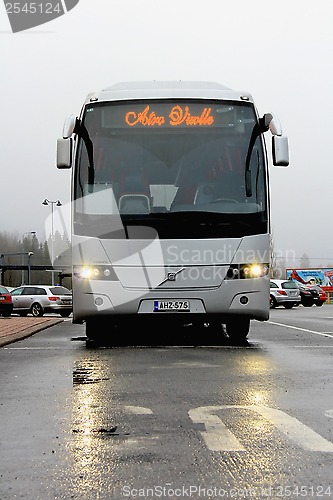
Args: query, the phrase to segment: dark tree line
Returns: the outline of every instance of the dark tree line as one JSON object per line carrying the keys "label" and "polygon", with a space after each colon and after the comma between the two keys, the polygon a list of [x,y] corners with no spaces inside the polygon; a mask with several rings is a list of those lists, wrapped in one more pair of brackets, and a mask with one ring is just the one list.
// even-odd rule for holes
{"label": "dark tree line", "polygon": [[[70,244],[67,239],[58,232],[54,233],[53,244],[54,266],[52,266],[51,259],[51,254],[52,244],[51,239],[43,242],[39,241],[35,233],[26,233],[20,238],[18,234],[6,232],[0,232],[0,256],[1,254],[0,265],[28,265],[28,255],[30,252],[30,284],[52,284],[52,276],[51,269],[64,269],[65,265],[70,265]],[[13,287],[19,286],[23,283],[28,284],[28,271],[14,270],[5,270],[3,285]],[[48,266],[50,271],[33,270],[34,265]],[[70,278],[64,278],[62,284],[67,287],[71,288],[71,282]],[[59,283],[58,273],[54,272],[55,284]]]}

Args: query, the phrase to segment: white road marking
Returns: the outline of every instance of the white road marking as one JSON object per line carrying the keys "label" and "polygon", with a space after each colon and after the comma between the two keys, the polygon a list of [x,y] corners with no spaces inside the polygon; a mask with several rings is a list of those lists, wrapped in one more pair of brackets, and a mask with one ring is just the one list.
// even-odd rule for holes
{"label": "white road marking", "polygon": [[303,348],[316,349],[320,349],[325,348],[325,349],[329,348],[333,348],[333,345],[295,345],[292,347],[297,348]]}
{"label": "white road marking", "polygon": [[182,362],[176,362],[172,363],[173,368],[174,367],[178,367],[183,368],[183,367],[190,368],[221,368],[221,365],[216,364],[212,364],[203,362],[198,362],[184,361]]}
{"label": "white road marking", "polygon": [[8,347],[4,346],[3,349],[6,350],[60,350],[65,348],[59,347]]}
{"label": "white road marking", "polygon": [[127,405],[125,408],[128,412],[139,415],[144,415],[153,414],[154,412],[149,408],[138,406]]}
{"label": "white road marking", "polygon": [[285,324],[280,323],[276,322],[269,321],[269,323],[275,325],[293,329],[301,331],[318,335],[328,337],[333,338],[333,333],[319,332],[312,330],[303,328]]}
{"label": "white road marking", "polygon": [[294,441],[300,446],[307,450],[319,452],[328,452],[333,453],[333,443],[327,440],[294,417],[291,416],[280,410],[268,407],[252,405],[248,406],[236,405],[225,405],[221,406],[209,406],[192,409],[188,412],[191,419],[194,423],[204,423],[206,430],[200,432],[207,447],[212,451],[243,451],[245,449],[233,434],[228,430],[223,422],[214,413],[220,410],[229,409],[239,409],[250,410],[258,413],[265,418],[288,438]]}
{"label": "white road marking", "polygon": [[228,430],[225,424],[221,421],[219,417],[211,413],[210,412],[225,408],[227,407],[212,407],[203,407],[189,410],[189,416],[194,423],[204,423],[206,430],[204,431],[199,431],[203,438],[209,450],[214,451],[247,451],[241,444],[231,431]]}

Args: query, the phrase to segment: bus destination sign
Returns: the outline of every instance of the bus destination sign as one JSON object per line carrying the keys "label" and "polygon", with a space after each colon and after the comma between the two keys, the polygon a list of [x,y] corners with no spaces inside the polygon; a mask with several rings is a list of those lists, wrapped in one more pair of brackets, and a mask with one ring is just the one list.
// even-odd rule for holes
{"label": "bus destination sign", "polygon": [[183,106],[177,105],[173,106],[167,115],[162,115],[157,113],[151,109],[150,105],[148,105],[141,111],[136,111],[132,110],[127,112],[125,116],[125,121],[128,126],[133,127],[141,126],[148,127],[159,127],[165,124],[172,127],[183,126],[193,126],[210,127],[214,122],[214,118],[211,114],[212,108],[208,107],[204,107],[196,114],[192,114],[189,106]]}

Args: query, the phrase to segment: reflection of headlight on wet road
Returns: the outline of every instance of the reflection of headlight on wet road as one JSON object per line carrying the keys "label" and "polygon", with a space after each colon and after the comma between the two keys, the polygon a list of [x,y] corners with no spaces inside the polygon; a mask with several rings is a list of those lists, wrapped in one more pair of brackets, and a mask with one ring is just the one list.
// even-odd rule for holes
{"label": "reflection of headlight on wet road", "polygon": [[250,391],[247,395],[246,400],[247,404],[254,405],[266,405],[268,406],[271,402],[272,396],[270,392],[266,390],[262,391]]}

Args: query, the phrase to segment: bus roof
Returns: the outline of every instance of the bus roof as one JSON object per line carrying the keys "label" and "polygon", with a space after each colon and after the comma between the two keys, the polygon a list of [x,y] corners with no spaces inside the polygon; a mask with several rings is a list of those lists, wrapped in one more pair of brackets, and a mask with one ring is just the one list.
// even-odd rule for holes
{"label": "bus roof", "polygon": [[239,101],[248,101],[253,102],[252,96],[247,92],[233,90],[225,86],[215,82],[193,81],[183,81],[153,81],[123,82],[115,84],[100,91],[95,93],[90,93],[87,97],[85,103],[98,101],[99,102],[140,99],[177,98],[185,98],[200,99],[204,98],[211,99],[227,99]]}

